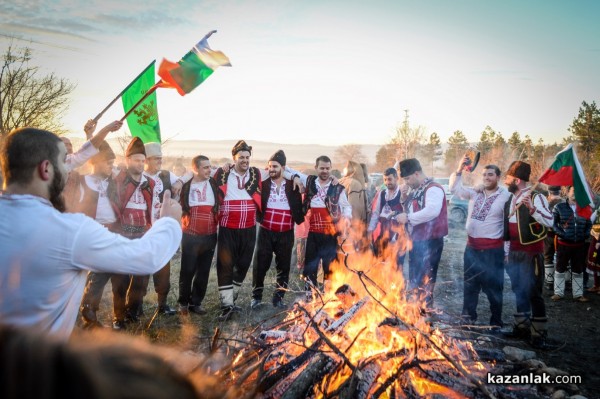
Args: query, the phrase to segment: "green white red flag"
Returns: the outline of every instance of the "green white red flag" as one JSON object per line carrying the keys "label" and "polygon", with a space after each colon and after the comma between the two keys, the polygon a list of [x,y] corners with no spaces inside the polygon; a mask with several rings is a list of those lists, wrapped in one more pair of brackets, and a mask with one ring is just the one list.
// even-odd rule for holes
{"label": "green white red flag", "polygon": [[205,80],[220,66],[231,66],[229,59],[221,52],[210,49],[207,40],[216,30],[210,32],[176,63],[171,62],[165,59],[161,62],[158,73],[162,80],[158,87],[175,88],[182,97],[193,90]]}
{"label": "green white red flag", "polygon": [[553,163],[544,173],[539,179],[539,181],[548,185],[563,186],[573,186],[575,192],[576,210],[577,214],[585,218],[589,218],[592,214],[594,205],[592,192],[585,178],[582,168],[572,144],[569,144],[566,148],[557,154]]}

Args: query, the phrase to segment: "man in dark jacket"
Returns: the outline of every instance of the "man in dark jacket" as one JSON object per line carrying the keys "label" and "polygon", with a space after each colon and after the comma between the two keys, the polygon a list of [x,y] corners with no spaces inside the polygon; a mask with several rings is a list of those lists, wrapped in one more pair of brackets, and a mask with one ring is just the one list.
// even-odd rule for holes
{"label": "man in dark jacket", "polygon": [[585,248],[585,241],[590,235],[590,230],[592,225],[591,221],[578,215],[576,212],[575,191],[573,186],[569,186],[568,196],[565,202],[559,203],[554,207],[553,212],[554,221],[553,228],[557,237],[556,244],[556,268],[554,282],[554,295],[550,298],[555,301],[560,300],[564,298],[565,283],[565,275],[569,261],[571,265],[572,277],[572,290],[574,300],[580,302],[587,302],[590,300],[583,295],[584,286],[583,275],[585,268],[587,251]]}

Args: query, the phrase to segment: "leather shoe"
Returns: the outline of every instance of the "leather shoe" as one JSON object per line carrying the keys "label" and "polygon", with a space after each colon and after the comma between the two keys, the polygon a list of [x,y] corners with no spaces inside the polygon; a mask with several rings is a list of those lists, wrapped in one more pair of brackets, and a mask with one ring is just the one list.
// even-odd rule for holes
{"label": "leather shoe", "polygon": [[555,294],[551,296],[551,300],[554,301],[558,301],[563,299],[563,297],[559,295]]}
{"label": "leather shoe", "polygon": [[218,321],[226,321],[230,319],[234,312],[234,307],[232,306],[227,306],[229,307],[222,308],[221,312],[217,318]]}
{"label": "leather shoe", "polygon": [[200,315],[204,315],[208,313],[207,312],[201,305],[192,305],[190,306],[189,307],[189,311],[196,314]]}
{"label": "leather shoe", "polygon": [[282,298],[276,298],[274,299],[273,300],[273,306],[276,308],[282,309],[287,308],[287,306],[284,302]]}
{"label": "leather shoe", "polygon": [[591,301],[590,300],[590,299],[584,296],[580,296],[574,299],[575,301],[583,303]]}
{"label": "leather shoe", "polygon": [[126,327],[125,322],[122,320],[114,319],[112,325],[113,330],[124,330]]}
{"label": "leather shoe", "polygon": [[512,329],[508,330],[501,330],[501,334],[507,338],[518,339],[526,339],[530,338],[531,334],[530,329],[528,328],[517,328],[513,327]]}
{"label": "leather shoe", "polygon": [[[138,323],[140,322],[140,318],[135,314],[129,313],[131,312],[126,312],[125,319],[123,320],[127,323]],[[113,324],[114,326],[114,323]]]}
{"label": "leather shoe", "polygon": [[159,314],[168,315],[174,315],[178,312],[177,311],[166,304],[162,305],[161,304],[158,308],[158,312]]}
{"label": "leather shoe", "polygon": [[252,309],[256,309],[261,306],[262,302],[260,299],[253,298],[251,301],[250,308]]}

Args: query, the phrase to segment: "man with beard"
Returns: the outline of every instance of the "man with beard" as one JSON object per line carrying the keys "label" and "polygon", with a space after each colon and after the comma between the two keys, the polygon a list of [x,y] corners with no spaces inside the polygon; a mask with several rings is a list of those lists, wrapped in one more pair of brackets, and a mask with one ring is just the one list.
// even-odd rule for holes
{"label": "man with beard", "polygon": [[307,296],[311,296],[311,287],[317,287],[317,279],[319,263],[322,262],[324,280],[328,279],[330,274],[329,267],[332,261],[336,258],[337,250],[337,239],[340,235],[345,236],[352,217],[352,209],[343,186],[336,181],[332,182],[331,169],[331,159],[323,154],[316,159],[315,168],[317,176],[299,175],[302,183],[306,188],[305,196],[303,202],[303,212],[309,214],[309,231],[306,246],[305,265],[302,274],[307,281],[306,286]]}
{"label": "man with beard", "polygon": [[405,201],[404,212],[395,217],[398,222],[406,225],[413,243],[413,247],[409,252],[409,291],[418,292],[419,299],[424,299],[427,309],[431,309],[433,305],[433,292],[436,280],[438,268],[444,243],[443,239],[448,233],[447,209],[445,193],[443,187],[424,174],[418,160],[413,158],[401,161],[399,165],[401,176],[411,191]]}
{"label": "man with beard", "polygon": [[544,266],[543,251],[547,228],[552,226],[553,218],[548,206],[548,202],[544,196],[532,191],[528,183],[531,171],[530,165],[521,161],[514,161],[506,173],[505,184],[513,195],[506,205],[505,216],[505,240],[509,240],[509,254],[506,263],[506,270],[510,278],[512,289],[516,297],[516,312],[511,336],[523,338],[530,338],[531,345],[536,348],[545,348],[547,335],[547,319],[544,300],[542,294],[544,279]]}
{"label": "man with beard", "polygon": [[483,290],[489,301],[491,314],[490,325],[498,328],[502,327],[502,296],[504,277],[504,217],[505,205],[510,197],[510,193],[505,189],[498,186],[501,173],[499,168],[495,165],[486,165],[483,169],[483,191],[462,185],[462,173],[467,169],[468,160],[465,156],[460,162],[457,171],[450,178],[450,186],[452,194],[460,198],[469,200],[468,214],[466,227],[467,231],[467,243],[464,254],[464,283],[462,316],[468,324],[474,324],[477,319],[477,309],[479,293]]}
{"label": "man with beard", "polygon": [[[118,211],[119,227],[120,234],[130,239],[136,239],[142,237],[152,224],[152,206],[155,194],[154,189],[154,180],[148,178],[143,174],[146,155],[144,145],[140,137],[134,137],[128,146],[125,152],[127,169],[122,171],[115,177],[116,191],[116,207]],[[113,280],[113,284],[116,279],[117,286],[114,290],[115,294],[115,314],[113,322],[113,329],[118,330],[125,328],[125,320],[137,323],[142,312],[143,298],[148,283],[149,275],[141,276],[120,275]]]}
{"label": "man with beard", "polygon": [[157,271],[177,250],[181,237],[180,225],[181,207],[167,196],[163,206],[161,218],[141,240],[131,241],[113,233],[92,219],[82,214],[62,214],[57,209],[62,209],[61,196],[68,172],[65,165],[66,149],[60,138],[51,132],[30,128],[14,130],[6,137],[1,154],[2,170],[6,191],[0,198],[0,307],[0,320],[3,324],[29,327],[67,340],[74,327],[88,271],[112,273],[148,274]]}
{"label": "man with beard", "polygon": [[182,186],[180,201],[183,210],[182,223],[183,236],[181,245],[182,249],[179,288],[178,308],[181,315],[187,315],[189,311],[201,315],[206,314],[206,310],[202,306],[202,302],[205,296],[208,284],[211,265],[217,242],[218,211],[219,207],[218,187],[211,176],[212,172],[210,160],[202,154],[193,158],[192,162],[193,178]]}
{"label": "man with beard", "polygon": [[292,181],[284,178],[283,173],[286,162],[286,157],[284,151],[280,150],[272,155],[268,163],[270,177],[262,182],[261,201],[261,207],[263,211],[259,217],[260,223],[257,242],[257,254],[253,269],[253,287],[251,308],[256,308],[261,304],[264,287],[264,280],[271,263],[274,252],[277,272],[276,283],[277,288],[273,294],[272,301],[273,306],[277,308],[285,307],[283,298],[288,285],[292,251],[294,242],[294,223],[301,224],[304,220],[302,209],[302,199],[299,189],[295,189]]}
{"label": "man with beard", "polygon": [[[164,193],[168,190],[172,191],[172,196],[176,199],[178,193],[172,187],[178,178],[175,174],[166,170],[161,170],[162,162],[162,158],[161,143],[157,142],[144,143],[146,155],[145,163],[146,163],[144,175],[147,179],[154,181],[154,193],[151,216],[151,223],[158,219],[160,211],[160,206],[162,202]],[[169,306],[167,302],[168,294],[170,290],[170,260],[161,270],[153,275],[153,280],[158,299],[158,312],[167,315],[173,315],[177,312]],[[143,290],[145,295],[147,288],[147,283]]]}
{"label": "man with beard", "polygon": [[[377,237],[374,238],[373,248],[376,256],[381,256],[386,254],[390,245],[395,245],[398,238],[398,230],[399,226],[394,217],[403,212],[401,197],[400,187],[398,183],[398,175],[395,168],[389,168],[384,171],[384,184],[386,189],[379,192],[376,198],[368,228],[368,236],[372,237],[373,233],[377,231]],[[400,248],[394,248],[396,253],[394,260],[397,268],[401,268],[404,261],[405,252]]]}

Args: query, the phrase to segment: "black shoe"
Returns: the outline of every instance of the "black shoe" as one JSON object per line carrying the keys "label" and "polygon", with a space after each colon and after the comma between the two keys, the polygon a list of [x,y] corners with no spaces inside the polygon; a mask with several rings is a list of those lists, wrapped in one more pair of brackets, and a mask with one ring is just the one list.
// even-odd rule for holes
{"label": "black shoe", "polygon": [[262,303],[261,299],[254,298],[251,300],[250,307],[252,309],[256,309],[260,307]]}
{"label": "black shoe", "polygon": [[234,307],[232,306],[227,306],[229,307],[222,308],[221,312],[217,318],[218,321],[226,321],[230,319],[234,312]]}
{"label": "black shoe", "polygon": [[189,307],[189,311],[196,314],[200,315],[204,315],[208,313],[207,312],[201,305],[192,305],[190,306]]}
{"label": "black shoe", "polygon": [[113,330],[124,330],[126,327],[124,320],[122,320],[114,319],[112,325]]}
{"label": "black shoe", "polygon": [[531,333],[529,329],[523,328],[519,328],[513,327],[512,329],[506,330],[500,330],[500,332],[504,337],[514,339],[529,339],[531,335]]}
{"label": "black shoe", "polygon": [[158,308],[158,313],[160,314],[167,315],[172,316],[170,315],[174,315],[178,312],[177,311],[166,304],[162,305],[161,304]]}
{"label": "black shoe", "polygon": [[80,306],[80,309],[83,321],[87,324],[92,324],[96,322],[97,322],[97,320],[96,311],[88,304]]}
{"label": "black shoe", "polygon": [[274,298],[272,303],[275,308],[283,309],[287,308],[287,306],[284,302],[282,298]]}
{"label": "black shoe", "polygon": [[545,351],[559,349],[561,345],[554,341],[549,340],[546,333],[541,335],[532,336],[528,342],[533,349]]}
{"label": "black shoe", "polygon": [[124,321],[127,323],[138,323],[140,322],[140,318],[135,314],[131,313],[128,311],[126,313]]}

